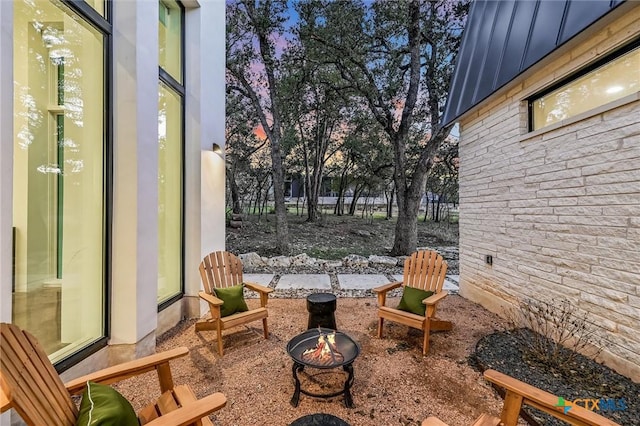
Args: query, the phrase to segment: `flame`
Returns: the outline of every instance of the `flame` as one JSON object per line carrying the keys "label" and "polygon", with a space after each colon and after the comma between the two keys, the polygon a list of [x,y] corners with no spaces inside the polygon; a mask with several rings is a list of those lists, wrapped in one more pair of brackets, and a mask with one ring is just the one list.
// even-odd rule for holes
{"label": "flame", "polygon": [[302,353],[302,357],[306,362],[313,363],[317,365],[324,365],[339,364],[344,361],[344,357],[338,350],[335,339],[336,336],[335,331],[328,334],[323,333],[319,331],[320,334],[315,347],[309,348]]}

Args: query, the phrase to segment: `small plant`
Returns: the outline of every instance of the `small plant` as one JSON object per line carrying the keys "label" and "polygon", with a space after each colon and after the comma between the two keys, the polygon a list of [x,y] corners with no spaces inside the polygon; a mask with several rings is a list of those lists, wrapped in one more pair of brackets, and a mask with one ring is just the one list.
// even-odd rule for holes
{"label": "small plant", "polygon": [[513,332],[519,333],[526,351],[525,356],[554,370],[561,372],[569,371],[580,353],[594,358],[601,350],[596,334],[596,327],[590,322],[588,313],[579,310],[568,300],[563,297],[550,300],[518,299],[513,309],[506,314],[510,325],[514,328]]}

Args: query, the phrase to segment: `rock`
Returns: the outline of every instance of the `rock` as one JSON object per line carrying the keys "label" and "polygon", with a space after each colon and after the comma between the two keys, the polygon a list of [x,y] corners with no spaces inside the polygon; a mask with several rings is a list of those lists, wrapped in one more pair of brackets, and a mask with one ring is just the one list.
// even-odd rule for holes
{"label": "rock", "polygon": [[291,260],[289,257],[285,256],[275,256],[277,257],[270,258],[267,262],[269,266],[278,267],[290,267],[291,265]]}
{"label": "rock", "polygon": [[258,253],[254,252],[249,252],[251,253],[240,254],[239,257],[244,267],[251,267],[264,266],[265,263],[262,257]]}
{"label": "rock", "polygon": [[312,266],[316,264],[316,259],[309,256],[305,253],[301,253],[301,254],[294,256],[290,258],[290,262],[291,266]]}
{"label": "rock", "polygon": [[399,256],[396,258],[397,262],[397,266],[405,267],[404,266],[405,260],[410,256],[402,255],[404,256]]}
{"label": "rock", "polygon": [[364,230],[356,230],[358,229],[350,231],[352,234],[364,237],[371,237],[371,232]]}
{"label": "rock", "polygon": [[350,254],[343,259],[343,262],[344,266],[351,267],[367,267],[368,265],[368,259],[362,256],[353,254]]}
{"label": "rock", "polygon": [[340,268],[343,267],[343,261],[341,260],[334,260],[318,259],[314,259],[316,263],[315,264],[315,265],[323,270]]}
{"label": "rock", "polygon": [[376,255],[371,255],[368,259],[368,263],[373,266],[375,265],[388,266],[396,266],[398,262],[398,261],[395,257]]}

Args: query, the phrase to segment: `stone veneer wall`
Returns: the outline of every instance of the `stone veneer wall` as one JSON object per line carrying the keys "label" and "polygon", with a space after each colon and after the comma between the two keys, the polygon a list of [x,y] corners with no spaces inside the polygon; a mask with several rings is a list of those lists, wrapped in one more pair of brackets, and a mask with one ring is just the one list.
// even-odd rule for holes
{"label": "stone veneer wall", "polygon": [[[581,310],[586,311],[601,330],[606,343],[601,358],[606,364],[636,381],[640,381],[640,92],[616,102],[535,132],[527,133],[527,97],[640,35],[640,3],[629,2],[547,58],[541,63],[461,118],[460,173],[460,294],[500,314],[516,298],[565,296]],[[485,255],[493,255],[493,265],[485,264]]]}

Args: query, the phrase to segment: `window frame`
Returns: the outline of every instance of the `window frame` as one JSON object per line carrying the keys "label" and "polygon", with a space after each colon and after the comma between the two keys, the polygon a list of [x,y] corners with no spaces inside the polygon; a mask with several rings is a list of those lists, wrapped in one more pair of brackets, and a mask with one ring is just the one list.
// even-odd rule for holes
{"label": "window frame", "polygon": [[[527,133],[541,131],[550,126],[558,125],[558,121],[534,130],[534,103],[541,98],[565,86],[569,85],[580,78],[611,62],[640,47],[640,38],[638,38],[595,61],[561,79],[557,82],[533,94],[525,99],[527,106]],[[565,118],[569,120],[576,115],[583,114],[584,112]],[[591,109],[599,108],[608,103],[606,103]],[[616,100],[610,102],[616,102]]]}
{"label": "window frame", "polygon": [[158,65],[159,75],[158,85],[164,84],[181,97],[181,139],[182,143],[181,150],[181,219],[181,247],[180,254],[181,258],[180,273],[180,288],[178,293],[158,304],[157,312],[160,312],[172,305],[177,301],[183,298],[185,293],[185,191],[185,139],[186,129],[185,125],[186,113],[186,92],[185,88],[187,83],[185,74],[186,66],[186,56],[185,52],[186,44],[185,40],[186,36],[185,26],[186,18],[186,8],[181,0],[175,0],[176,4],[181,8],[180,47],[182,83],[178,82],[171,74]]}
{"label": "window frame", "polygon": [[103,86],[104,94],[104,142],[103,146],[104,182],[104,217],[103,221],[105,246],[103,254],[104,274],[104,294],[103,307],[104,311],[103,326],[103,336],[87,346],[56,362],[53,366],[58,373],[62,373],[102,349],[108,346],[111,327],[110,315],[111,309],[112,278],[111,269],[112,233],[113,201],[113,80],[113,33],[112,28],[113,2],[105,0],[105,16],[100,15],[96,10],[84,1],[68,0],[60,0],[62,4],[86,22],[91,25],[104,36],[103,55],[105,65]]}

